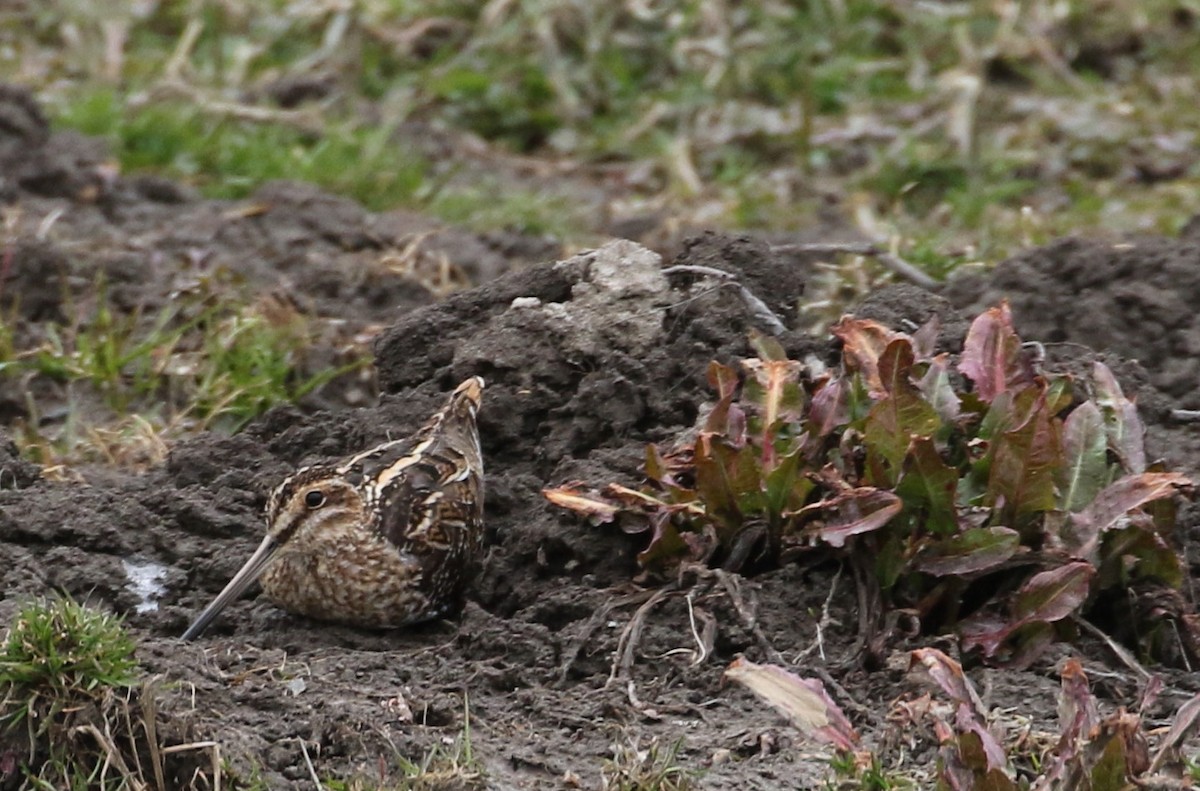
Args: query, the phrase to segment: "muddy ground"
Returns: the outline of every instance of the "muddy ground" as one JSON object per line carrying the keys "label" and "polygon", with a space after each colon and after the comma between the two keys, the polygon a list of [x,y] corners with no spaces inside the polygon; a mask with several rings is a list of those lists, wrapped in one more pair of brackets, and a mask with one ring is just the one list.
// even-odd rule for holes
{"label": "muddy ground", "polygon": [[[159,309],[202,273],[222,272],[243,288],[284,297],[304,312],[343,319],[346,333],[376,332],[377,385],[344,383],[297,407],[276,408],[233,436],[206,433],[173,446],[165,463],[139,474],[95,467],[83,471],[85,483],[46,480],[9,445],[0,446],[0,621],[30,597],[58,589],[125,615],[146,670],[162,677],[158,730],[165,745],[217,740],[231,771],[281,789],[309,782],[305,752],[321,778],[377,777],[399,755],[414,759],[460,735],[468,709],[474,751],[494,788],[596,788],[614,745],[681,742],[678,764],[701,772],[699,786],[713,789],[803,787],[827,775],[827,750],[805,743],[748,692],[722,682],[722,672],[738,654],[763,662],[766,649],[719,584],[689,579],[692,609],[711,616],[718,630],[713,654],[698,656],[685,596],[670,596],[649,612],[630,678],[611,679],[616,642],[644,598],[633,581],[639,539],[559,513],[541,499],[540,488],[568,481],[636,480],[645,442],[667,440],[692,424],[710,395],[703,374],[707,361],[743,357],[756,320],[735,291],[694,275],[663,275],[667,263],[720,267],[765,299],[786,325],[796,328],[810,259],[777,255],[755,238],[705,235],[688,242],[673,263],[628,241],[557,263],[543,240],[475,236],[400,212],[377,215],[301,184],[273,184],[243,203],[206,201],[167,181],[114,174],[98,141],[47,131],[33,108],[9,99],[0,116],[0,186],[14,218],[2,295],[20,310],[23,333],[86,303],[89,273],[104,268],[127,309]],[[258,545],[266,492],[295,465],[358,450],[416,427],[455,383],[477,373],[488,381],[481,427],[487,465],[488,561],[460,620],[383,634],[308,622],[251,595],[230,608],[205,637],[190,645],[175,639]],[[1071,241],[1032,250],[989,274],[956,280],[941,297],[907,286],[872,294],[857,312],[901,326],[941,314],[945,347],[961,343],[964,311],[1009,298],[1023,337],[1043,340],[1057,365],[1105,354],[1145,411],[1151,453],[1190,473],[1200,473],[1200,429],[1171,419],[1172,408],[1196,408],[1200,346],[1200,240]],[[793,566],[740,582],[741,595],[771,646],[805,670],[821,664],[838,684],[833,692],[869,745],[928,773],[934,761],[932,735],[888,727],[889,703],[926,690],[904,672],[906,650],[950,641],[928,636],[894,646],[894,660],[868,672],[852,653],[857,622],[853,585],[834,568]],[[989,704],[1051,732],[1063,647],[1026,672],[980,669],[971,672]],[[1139,693],[1101,643],[1076,647],[1105,702],[1131,705]],[[415,240],[450,264],[447,286],[476,286],[447,296],[387,261]],[[183,788],[210,771],[207,754],[187,749],[168,756],[170,783]],[[1163,668],[1168,687],[1150,718],[1167,716],[1200,686],[1185,673]],[[837,359],[830,339],[791,329],[780,338],[791,354]],[[152,609],[132,581],[129,563],[160,572]],[[15,384],[0,391],[0,415],[7,423],[27,416]],[[1189,557],[1200,539],[1200,517],[1184,511]],[[828,607],[818,651],[816,621]]]}

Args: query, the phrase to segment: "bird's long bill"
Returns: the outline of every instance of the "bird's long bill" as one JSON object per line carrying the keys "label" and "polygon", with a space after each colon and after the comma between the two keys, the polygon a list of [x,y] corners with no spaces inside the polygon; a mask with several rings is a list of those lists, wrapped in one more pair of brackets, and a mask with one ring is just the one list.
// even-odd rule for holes
{"label": "bird's long bill", "polygon": [[267,536],[250,558],[220,593],[196,619],[181,637],[185,641],[190,641],[202,634],[216,617],[232,602],[236,600],[262,573],[271,560],[280,544],[271,536]]}

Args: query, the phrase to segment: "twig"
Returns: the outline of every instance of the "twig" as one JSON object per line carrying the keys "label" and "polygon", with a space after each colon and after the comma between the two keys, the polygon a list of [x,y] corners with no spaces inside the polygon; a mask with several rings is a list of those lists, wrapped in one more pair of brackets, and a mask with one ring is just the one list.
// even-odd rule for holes
{"label": "twig", "polygon": [[720,279],[737,289],[742,299],[753,317],[767,327],[772,334],[779,335],[786,331],[786,326],[767,305],[745,286],[738,281],[736,274],[712,267],[696,265],[676,265],[662,269],[664,275],[679,273],[688,273],[699,274]]}
{"label": "twig", "polygon": [[214,115],[229,117],[236,120],[257,123],[278,123],[290,126],[305,134],[320,138],[324,133],[325,125],[320,117],[310,111],[278,109],[216,99],[207,94],[180,81],[163,80],[156,85],[152,92],[155,98],[180,98],[192,103],[203,112]]}
{"label": "twig", "polygon": [[874,258],[894,273],[923,288],[932,289],[939,285],[938,281],[919,268],[899,256],[889,252],[872,243],[825,243],[776,245],[771,247],[771,251],[777,253],[824,254],[846,254],[866,256]]}
{"label": "twig", "polygon": [[308,769],[317,791],[323,791],[324,788],[315,770],[315,768],[308,753],[304,738],[297,739],[300,745],[305,763]]}
{"label": "twig", "polygon": [[[213,782],[213,791],[220,791],[222,778],[221,767],[220,746],[218,741],[201,741],[185,744],[168,746],[162,749],[163,755],[173,754],[179,752],[195,750],[208,750],[211,758],[211,762]],[[196,773],[200,772],[198,767]]]}
{"label": "twig", "polygon": [[204,25],[200,20],[192,18],[188,23],[180,37],[164,69],[164,78],[172,82],[180,80],[180,74],[203,30]]}
{"label": "twig", "polygon": [[1171,418],[1176,421],[1181,423],[1192,422],[1200,422],[1200,410],[1184,409],[1173,409],[1170,413]]}
{"label": "twig", "polygon": [[1149,680],[1152,676],[1138,661],[1128,649],[1118,643],[1098,627],[1080,616],[1074,616],[1073,620],[1084,630],[1103,641],[1122,663],[1128,668],[1137,674],[1144,680]]}
{"label": "twig", "polygon": [[157,685],[160,677],[156,676],[143,684],[140,696],[143,728],[147,739],[153,773],[158,791],[166,791],[165,779],[164,764],[157,732]]}

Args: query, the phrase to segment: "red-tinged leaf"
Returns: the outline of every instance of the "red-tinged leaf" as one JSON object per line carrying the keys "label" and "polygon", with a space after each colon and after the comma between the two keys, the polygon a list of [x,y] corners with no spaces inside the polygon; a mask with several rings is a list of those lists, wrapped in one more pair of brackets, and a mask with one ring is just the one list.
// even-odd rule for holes
{"label": "red-tinged leaf", "polygon": [[620,510],[619,506],[595,496],[584,492],[581,484],[573,483],[556,488],[546,488],[542,490],[543,497],[555,505],[586,516],[596,523],[611,522]]}
{"label": "red-tinged leaf", "polygon": [[962,641],[964,652],[978,648],[986,658],[994,657],[1014,632],[1022,624],[1013,622],[990,613],[980,613],[960,622],[958,631]]}
{"label": "red-tinged leaf", "polygon": [[869,449],[879,454],[888,464],[887,479],[878,483],[894,485],[912,438],[932,435],[940,425],[940,419],[931,405],[924,400],[908,378],[914,361],[910,343],[905,339],[899,339],[889,344],[877,363],[881,384],[885,392],[885,396],[873,406],[868,415],[864,429],[864,439]]}
{"label": "red-tinged leaf", "polygon": [[1140,473],[1146,470],[1144,443],[1145,429],[1134,403],[1125,397],[1120,386],[1111,370],[1101,362],[1096,362],[1093,367],[1093,377],[1096,401],[1104,417],[1109,446],[1114,452],[1127,472]]}
{"label": "red-tinged leaf", "polygon": [[945,424],[953,424],[961,416],[961,401],[950,379],[949,360],[948,355],[942,354],[932,359],[925,374],[918,383],[918,389],[924,398],[934,409]]}
{"label": "red-tinged leaf", "polygon": [[[961,665],[939,650],[930,648],[914,650],[911,654],[910,667],[919,663],[956,705],[955,725],[959,732],[974,734],[979,740],[977,747],[981,749],[986,760],[986,768],[1003,770],[1007,764],[1007,756],[1002,746],[987,727],[987,712],[973,686],[963,671]],[[984,767],[976,765],[980,770]]]}
{"label": "red-tinged leaf", "polygon": [[988,498],[993,505],[1003,502],[1000,519],[1003,523],[1019,527],[1025,516],[1039,512],[1052,510],[1055,506],[1054,471],[1061,464],[1062,452],[1060,425],[1044,410],[1044,400],[1039,396],[1032,409],[1032,414],[1022,423],[1004,432],[994,441],[988,481]]}
{"label": "red-tinged leaf", "polygon": [[1020,537],[1017,532],[1005,527],[988,527],[970,528],[957,535],[946,537],[927,545],[915,559],[914,566],[919,571],[937,576],[976,574],[996,567],[1009,560],[1020,548]]}
{"label": "red-tinged leaf", "polygon": [[1163,762],[1177,753],[1179,747],[1184,741],[1195,729],[1200,719],[1200,693],[1191,698],[1177,710],[1167,734],[1161,742],[1149,768],[1149,773],[1153,775],[1162,766]]}
{"label": "red-tinged leaf", "polygon": [[[652,494],[613,483],[606,485],[602,492],[602,497],[619,506],[622,511],[640,514],[650,520],[659,514],[674,515],[679,514],[691,519],[703,517],[706,515],[703,505],[696,501],[694,492],[683,488],[671,489],[669,493],[673,500],[666,501]],[[632,534],[644,532],[650,528],[648,522],[621,520],[621,527],[624,532]]]}
{"label": "red-tinged leaf", "polygon": [[722,399],[731,399],[736,392],[739,380],[736,371],[732,368],[712,360],[707,367],[707,379],[710,386],[717,391],[718,397]]}
{"label": "red-tinged leaf", "polygon": [[956,502],[959,474],[942,460],[932,440],[926,437],[920,437],[912,440],[904,461],[903,475],[895,491],[909,510],[921,510],[923,518],[922,522],[929,531],[941,535],[952,535],[958,528]]}
{"label": "red-tinged leaf", "polygon": [[848,387],[847,382],[841,377],[827,379],[814,393],[808,413],[809,430],[818,437],[825,437],[838,428],[848,423],[850,419],[847,391]]}
{"label": "red-tinged leaf", "polygon": [[730,426],[731,420],[735,422],[741,419],[744,423],[744,416],[740,416],[740,409],[733,407],[733,398],[738,386],[738,377],[734,370],[713,360],[708,366],[707,377],[709,384],[718,392],[718,400],[704,420],[704,429],[709,432],[729,436],[736,431],[736,426]]}
{"label": "red-tinged leaf", "polygon": [[888,491],[867,487],[844,491],[819,503],[804,508],[801,512],[818,509],[822,515],[822,523],[808,531],[835,548],[842,548],[849,537],[878,530],[886,524],[900,512],[903,504],[899,497]]}
{"label": "red-tinged leaf", "polygon": [[1089,563],[1074,562],[1033,575],[1021,588],[1014,599],[1013,613],[1022,624],[1033,621],[1052,622],[1060,620],[1078,611],[1086,600],[1090,590],[1090,583],[1097,570]]}
{"label": "red-tinged leaf", "polygon": [[1093,402],[1089,401],[1080,405],[1066,418],[1063,428],[1063,451],[1065,464],[1059,468],[1055,476],[1058,492],[1057,508],[1064,511],[1075,512],[1081,510],[1094,500],[1097,494],[1108,482],[1107,440],[1102,413]]}
{"label": "red-tinged leaf", "polygon": [[998,306],[987,310],[974,320],[967,335],[958,370],[972,381],[981,400],[988,404],[1000,393],[1019,390],[1034,383],[1034,372],[1021,347],[1021,343],[1013,327],[1010,307],[1006,300]]}
{"label": "red-tinged leaf", "polygon": [[1009,641],[1012,651],[1003,665],[1016,670],[1025,670],[1044,654],[1059,639],[1054,625],[1045,622],[1037,621],[1023,624],[1014,631]]}
{"label": "red-tinged leaf", "polygon": [[1153,501],[1176,496],[1193,485],[1189,478],[1179,473],[1160,472],[1128,475],[1104,488],[1078,517],[1078,524],[1085,525],[1091,530],[1101,532],[1108,529],[1133,510]]}
{"label": "red-tinged leaf", "polygon": [[1128,475],[1110,484],[1099,492],[1082,512],[1069,515],[1068,527],[1054,536],[1054,543],[1072,556],[1095,561],[1098,556],[1101,538],[1105,532],[1124,523],[1130,513],[1156,500],[1173,497],[1192,486],[1191,480],[1181,474],[1160,472]]}
{"label": "red-tinged leaf", "polygon": [[691,545],[682,538],[678,530],[667,514],[662,514],[653,520],[653,531],[651,539],[645,550],[638,554],[637,559],[640,567],[653,571],[660,571],[674,567],[684,560],[695,559],[704,554],[703,550]]}
{"label": "red-tinged leaf", "polygon": [[1061,672],[1061,692],[1058,704],[1058,709],[1061,734],[1056,758],[1056,762],[1069,762],[1081,749],[1092,730],[1099,722],[1099,715],[1095,696],[1090,692],[1089,682],[1082,666],[1076,658],[1072,657],[1066,661]]}
{"label": "red-tinged leaf", "polygon": [[940,316],[935,313],[912,334],[912,343],[915,356],[918,361],[924,361],[934,358],[937,340],[941,329]]}
{"label": "red-tinged leaf", "polygon": [[910,652],[910,669],[918,664],[925,670],[933,681],[957,704],[966,705],[969,711],[975,716],[985,720],[987,712],[973,686],[965,674],[960,664],[938,649],[930,648],[921,648]]}
{"label": "red-tinged leaf", "polygon": [[749,342],[756,355],[763,361],[787,361],[787,354],[783,347],[775,337],[763,333],[756,329],[752,328],[749,333]]}
{"label": "red-tinged leaf", "polygon": [[882,397],[883,391],[878,369],[878,360],[890,342],[903,336],[874,321],[844,316],[831,329],[831,333],[843,342],[842,357],[847,370],[861,374],[872,397]]}
{"label": "red-tinged leaf", "polygon": [[849,751],[857,746],[859,737],[842,711],[826,692],[819,680],[803,678],[779,666],[757,664],[739,657],[725,671],[725,677],[743,686],[782,715],[805,736],[831,745],[840,750]]}

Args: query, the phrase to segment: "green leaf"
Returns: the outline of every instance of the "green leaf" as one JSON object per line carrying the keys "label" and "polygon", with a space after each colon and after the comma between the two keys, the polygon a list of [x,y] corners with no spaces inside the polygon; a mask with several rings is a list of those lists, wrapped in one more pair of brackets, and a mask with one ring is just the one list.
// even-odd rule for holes
{"label": "green leaf", "polygon": [[944,535],[953,534],[958,528],[956,506],[957,487],[959,478],[958,471],[948,466],[941,458],[932,440],[927,437],[920,437],[912,440],[904,461],[904,472],[895,491],[904,502],[906,509],[923,512],[923,524],[931,532]]}
{"label": "green leaf", "polygon": [[696,490],[709,515],[720,522],[727,529],[735,528],[741,524],[742,515],[737,505],[738,492],[730,476],[730,454],[737,453],[723,438],[703,431],[695,442],[694,460],[696,472]]}
{"label": "green leaf", "polygon": [[1103,418],[1099,409],[1093,402],[1087,401],[1070,413],[1063,426],[1063,447],[1065,464],[1056,471],[1055,479],[1058,489],[1057,507],[1063,511],[1077,512],[1093,501],[1097,494],[1108,482],[1107,440]]}
{"label": "green leaf", "polygon": [[944,424],[952,424],[957,421],[961,413],[961,401],[950,380],[948,355],[942,354],[932,359],[926,372],[917,385],[922,395],[938,414]]}
{"label": "green leaf", "polygon": [[776,436],[785,426],[798,424],[802,414],[803,392],[798,383],[801,367],[798,362],[783,360],[772,360],[746,359],[742,364],[748,375],[743,391],[743,401],[750,401],[758,407],[757,440],[762,456],[762,467],[768,471],[777,464]]}
{"label": "green leaf", "polygon": [[957,535],[929,543],[916,558],[913,564],[917,570],[937,576],[976,574],[999,566],[1015,555],[1020,546],[1020,535],[1009,527],[988,527],[970,528]]}
{"label": "green leaf", "polygon": [[768,515],[774,520],[779,520],[786,511],[795,511],[802,508],[815,485],[812,480],[803,475],[800,470],[802,458],[802,449],[798,449],[781,458],[776,467],[767,474],[765,484]]}
{"label": "green leaf", "polygon": [[749,342],[756,355],[763,361],[788,361],[786,351],[777,339],[752,328],[749,333]]}
{"label": "green leaf", "polygon": [[868,414],[864,431],[864,440],[869,449],[879,454],[886,462],[886,480],[875,481],[882,485],[893,485],[898,476],[910,443],[914,437],[928,437],[940,427],[940,419],[931,405],[925,401],[908,377],[914,361],[911,345],[906,339],[898,339],[889,344],[877,363],[884,397],[876,403]]}
{"label": "green leaf", "polygon": [[1106,742],[1098,760],[1091,768],[1089,780],[1091,791],[1122,791],[1132,786],[1129,782],[1130,775],[1127,757],[1127,751],[1124,733],[1119,729],[1108,734]]}
{"label": "green leaf", "polygon": [[1049,414],[1053,416],[1059,415],[1062,411],[1070,407],[1074,400],[1072,381],[1069,377],[1061,376],[1050,380],[1046,387],[1046,408]]}
{"label": "green leaf", "polygon": [[1134,403],[1125,397],[1118,382],[1110,369],[1101,362],[1095,362],[1093,369],[1095,399],[1104,417],[1109,446],[1114,452],[1127,472],[1140,473],[1147,469],[1143,442],[1145,430]]}
{"label": "green leaf", "polygon": [[987,310],[973,321],[966,338],[958,367],[959,371],[973,382],[976,392],[984,402],[991,403],[1000,393],[1017,391],[1034,383],[1034,372],[1021,347],[1021,342],[1013,328],[1011,310],[1005,300],[998,306]]}

